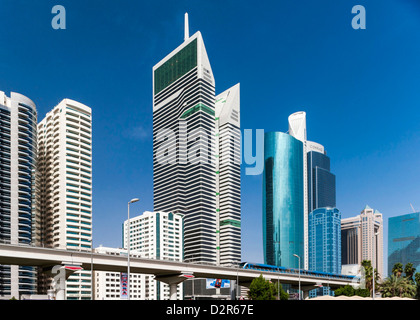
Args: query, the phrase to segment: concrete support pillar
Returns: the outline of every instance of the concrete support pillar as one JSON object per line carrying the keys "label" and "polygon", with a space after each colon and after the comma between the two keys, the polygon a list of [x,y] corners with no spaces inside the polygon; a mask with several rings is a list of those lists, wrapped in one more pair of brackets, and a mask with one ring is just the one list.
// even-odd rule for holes
{"label": "concrete support pillar", "polygon": [[177,285],[179,284],[175,283],[171,283],[170,285],[169,283],[170,289],[170,300],[177,300]]}
{"label": "concrete support pillar", "polygon": [[194,278],[194,276],[190,273],[178,273],[180,274],[164,275],[155,276],[155,280],[160,281],[169,285],[170,291],[170,300],[177,300],[177,285],[188,279]]}
{"label": "concrete support pillar", "polygon": [[[70,275],[77,271],[84,270],[80,265],[74,265],[64,264],[62,265],[57,265],[49,269],[43,271],[49,274],[53,277],[52,286],[53,287],[52,291],[54,296],[55,296],[55,300],[66,300],[66,281]],[[51,294],[51,290],[50,292],[49,294]]]}
{"label": "concrete support pillar", "polygon": [[304,300],[309,298],[309,293],[310,291],[319,287],[323,287],[322,286],[321,282],[316,284],[304,286],[301,288],[301,292],[302,298],[300,299]]}

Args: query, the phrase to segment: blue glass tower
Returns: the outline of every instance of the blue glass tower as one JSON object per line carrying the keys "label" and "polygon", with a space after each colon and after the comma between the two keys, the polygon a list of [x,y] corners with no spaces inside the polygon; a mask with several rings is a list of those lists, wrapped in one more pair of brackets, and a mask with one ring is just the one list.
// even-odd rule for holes
{"label": "blue glass tower", "polygon": [[315,210],[310,213],[308,219],[309,223],[309,269],[311,270],[338,274],[341,273],[341,212],[336,208],[328,208],[320,208]]}
{"label": "blue glass tower", "polygon": [[[309,269],[311,270],[339,274],[341,273],[341,212],[336,208],[327,207],[325,208],[319,208],[309,213],[308,219],[309,241]],[[309,296],[314,297],[321,295],[330,295],[331,293],[330,287],[324,285],[324,287],[316,289],[310,291]]]}
{"label": "blue glass tower", "polygon": [[389,218],[388,223],[388,275],[391,275],[393,266],[397,263],[401,263],[404,265],[410,262],[417,271],[420,271],[420,212],[413,213]]}
{"label": "blue glass tower", "polygon": [[266,132],[264,142],[264,159],[265,163],[263,177],[263,234],[264,262],[267,264],[281,266],[291,268],[299,268],[298,259],[293,256],[295,254],[302,258],[304,253],[304,198],[303,175],[303,143],[290,135],[279,132]]}
{"label": "blue glass tower", "polygon": [[325,207],[336,207],[336,186],[335,175],[330,172],[330,159],[326,154],[314,151],[307,152],[308,180],[308,213],[315,209]]}

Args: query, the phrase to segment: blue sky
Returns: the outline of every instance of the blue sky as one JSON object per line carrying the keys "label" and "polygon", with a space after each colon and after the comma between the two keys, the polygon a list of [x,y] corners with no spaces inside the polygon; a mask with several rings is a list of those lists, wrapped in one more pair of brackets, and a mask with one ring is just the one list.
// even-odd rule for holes
{"label": "blue sky", "polygon": [[[26,95],[36,103],[40,119],[64,98],[74,99],[91,107],[93,111],[93,221],[94,246],[121,246],[121,224],[126,217],[128,200],[138,196],[142,201],[132,205],[132,215],[153,209],[152,170],[152,66],[183,42],[183,13],[189,12],[191,34],[201,30],[216,81],[216,94],[237,83],[241,82],[241,124],[243,129],[263,129],[267,131],[287,131],[287,117],[295,111],[307,111],[308,139],[324,145],[331,160],[331,169],[337,180],[337,206],[345,217],[356,216],[367,204],[383,213],[386,236],[388,217],[412,212],[410,204],[420,211],[420,125],[420,3],[415,0],[374,0],[236,1],[229,0],[193,1],[154,1],[44,0],[40,1],[2,0],[0,11],[0,89],[8,94],[13,91]],[[262,176],[248,176],[242,174],[242,208],[243,260],[262,262]],[[355,30],[351,28],[352,7],[358,4],[366,7],[366,30]],[[66,8],[66,30],[53,30],[51,8],[58,3]],[[387,246],[385,237],[385,258]]]}

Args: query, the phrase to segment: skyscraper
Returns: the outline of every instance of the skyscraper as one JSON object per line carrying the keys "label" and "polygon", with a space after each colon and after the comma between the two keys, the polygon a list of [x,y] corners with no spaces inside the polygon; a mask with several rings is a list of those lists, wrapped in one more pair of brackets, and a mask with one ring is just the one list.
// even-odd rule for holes
{"label": "skyscraper", "polygon": [[304,240],[303,257],[301,257],[303,262],[303,268],[308,270],[308,212],[308,179],[307,156],[307,139],[306,116],[306,112],[300,111],[292,114],[288,117],[289,130],[289,134],[297,139],[303,143],[303,191],[304,211],[303,216]]}
{"label": "skyscraper", "polygon": [[324,147],[319,144],[307,141],[307,162],[308,194],[308,199],[307,204],[309,213],[318,208],[332,207],[336,207],[336,188],[335,175],[330,172],[330,158],[325,154]]}
{"label": "skyscraper", "polygon": [[303,160],[303,143],[292,136],[281,132],[266,132],[264,139],[264,159],[265,163],[263,177],[263,234],[264,262],[268,264],[292,268],[299,268],[298,260],[292,255],[297,254],[302,260],[304,251],[304,225],[303,221],[304,217]]}
{"label": "skyscraper", "polygon": [[408,263],[412,263],[414,268],[419,272],[420,270],[420,212],[416,212],[412,213],[389,218],[388,223],[388,275],[391,275],[393,266],[397,263],[402,263],[404,266]]}
{"label": "skyscraper", "polygon": [[[321,207],[309,212],[308,219],[308,244],[309,270],[331,273],[337,274],[341,274],[341,213],[337,208],[327,207]],[[311,290],[309,294],[310,297],[315,297],[319,295],[331,295],[331,288],[328,286],[324,286],[319,288]]]}
{"label": "skyscraper", "polygon": [[186,13],[184,42],[153,67],[153,141],[154,211],[160,211],[184,214],[184,261],[220,264],[239,262],[241,257],[240,198],[240,130],[239,83],[218,95],[216,103],[215,81],[200,31],[189,36],[188,16]]}
{"label": "skyscraper", "polygon": [[[308,215],[317,208],[336,207],[335,190],[335,177],[330,171],[330,160],[327,156],[323,146],[315,142],[307,141],[306,113],[302,111],[291,114],[288,118],[288,126],[289,124],[288,136],[292,137],[296,140],[301,142],[301,150],[302,160],[294,164],[302,166],[302,174],[293,176],[297,180],[302,179],[299,189],[301,185],[302,200],[292,196],[289,200],[292,206],[296,206],[296,203],[302,201],[299,205],[303,208],[301,220],[303,231],[302,266],[305,270],[309,268],[309,236]],[[270,213],[271,207],[278,199],[280,190],[289,184],[291,181],[282,181],[279,185],[278,190],[271,194],[270,179],[267,175],[272,170],[271,166],[275,163],[268,159],[265,164],[266,169],[264,179],[264,187],[268,188],[264,192],[265,197],[264,217],[266,225],[264,225],[264,231],[268,234],[263,238],[267,241],[264,245],[268,252],[275,255],[274,251],[265,246],[270,243],[274,243],[279,240],[269,239],[271,230]],[[290,170],[290,168],[277,168],[277,174],[287,174],[284,171]],[[286,155],[291,151],[281,150],[277,150],[276,153],[282,153]],[[280,251],[285,255],[285,247]],[[268,261],[276,261],[267,257]],[[268,143],[267,148],[273,148]],[[290,207],[281,210],[291,210]],[[297,161],[294,154],[293,161]],[[292,215],[297,216],[297,211]]]}
{"label": "skyscraper", "polygon": [[189,261],[213,263],[217,263],[216,244],[216,232],[217,228],[216,209],[216,174],[214,157],[215,153],[215,82],[201,33],[199,31],[190,37],[187,32],[183,43],[153,67],[153,145],[154,211],[160,211],[184,214],[184,260]]}
{"label": "skyscraper", "polygon": [[308,269],[309,265],[309,261],[308,218],[309,213],[318,208],[327,207],[336,207],[335,188],[335,176],[330,171],[330,160],[324,148],[321,144],[307,140],[306,113],[302,111],[291,114],[288,119],[289,125],[289,134],[299,140],[303,143],[303,176],[304,180],[303,184],[304,194],[304,268]]}
{"label": "skyscraper", "polygon": [[[40,182],[40,206],[42,221],[43,236],[42,240],[45,246],[69,250],[90,251],[92,242],[92,121],[90,108],[74,100],[65,99],[52,109],[38,125],[39,139],[38,138],[39,171],[42,178]],[[80,271],[70,276],[66,283],[66,293],[67,299],[91,299],[91,278],[90,271]]]}
{"label": "skyscraper", "polygon": [[[38,234],[35,227],[39,223],[35,190],[36,184],[37,134],[37,111],[34,102],[20,94],[12,92],[9,98],[0,90],[0,241],[15,244],[39,244]],[[0,265],[0,296],[6,296],[18,298],[23,294],[34,294],[37,290],[36,276],[38,271],[33,267]]]}
{"label": "skyscraper", "polygon": [[375,210],[366,205],[359,216],[347,218],[341,220],[342,262],[343,265],[352,264],[356,264],[361,265],[362,260],[367,260],[371,261],[372,265],[377,271],[382,278],[383,276],[383,226],[382,214],[377,210]]}
{"label": "skyscraper", "polygon": [[240,98],[239,83],[216,97],[215,110],[216,114],[216,130],[215,134],[216,138],[215,158],[216,164],[216,212],[218,224],[217,237],[217,261],[222,265],[237,263],[241,262],[241,200],[240,153],[241,143],[240,120]]}
{"label": "skyscraper", "polygon": [[309,270],[340,274],[341,272],[341,212],[336,208],[328,208],[319,208],[309,213],[308,221],[309,225]]}
{"label": "skyscraper", "polygon": [[[199,31],[189,36],[188,16],[186,13],[184,42],[153,67],[153,153],[154,211],[160,211],[184,214],[184,261],[216,264],[234,263],[240,261],[240,167],[234,160],[240,141],[237,137],[240,124],[239,113],[239,84],[220,94],[216,104],[215,81],[202,36]],[[198,289],[193,292],[198,295],[207,295],[204,280],[199,284],[183,284]],[[232,141],[232,146],[228,146],[228,141]]]}

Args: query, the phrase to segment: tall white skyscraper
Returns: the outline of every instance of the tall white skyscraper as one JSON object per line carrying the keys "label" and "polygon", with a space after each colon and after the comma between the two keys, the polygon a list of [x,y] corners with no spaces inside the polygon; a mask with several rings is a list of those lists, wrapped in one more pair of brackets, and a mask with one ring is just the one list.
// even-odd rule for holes
{"label": "tall white skyscraper", "polygon": [[[183,233],[184,215],[168,212],[154,212],[146,211],[141,215],[130,219],[129,238],[130,250],[134,250],[144,258],[155,259],[179,261],[183,261]],[[169,285],[155,280],[153,275],[144,275],[144,298],[147,300],[165,300],[169,299]],[[123,223],[123,248],[128,249],[128,219]],[[179,283],[177,291],[177,299],[182,299],[183,295],[183,286]]]}
{"label": "tall white skyscraper", "polygon": [[153,147],[154,157],[153,161],[154,179],[154,211],[161,211],[185,214],[184,241],[184,260],[189,261],[216,263],[216,232],[217,228],[216,211],[216,180],[214,156],[215,152],[215,84],[213,74],[200,31],[190,37],[186,36],[185,40],[182,44],[153,67]]}
{"label": "tall white skyscraper", "polygon": [[[4,92],[0,91],[0,241],[13,244],[39,244],[37,205],[35,194],[36,184],[37,133],[37,111],[34,102],[28,98],[20,94],[12,92],[9,98]],[[20,266],[0,265],[0,296],[18,298],[23,294],[34,294],[37,290],[36,276],[38,271],[32,267]]]}
{"label": "tall white skyscraper", "polygon": [[[160,211],[184,214],[184,261],[216,264],[236,262],[240,260],[240,182],[238,166],[219,163],[219,148],[225,145],[228,140],[228,134],[232,134],[237,146],[235,129],[239,127],[239,84],[221,94],[219,98],[228,97],[226,107],[220,102],[216,108],[215,80],[201,33],[198,31],[190,37],[189,32],[188,15],[185,14],[185,25],[184,42],[153,67],[153,141],[154,211]],[[205,281],[192,286],[205,296]],[[235,148],[230,148],[225,159],[232,157]]]}
{"label": "tall white skyscraper", "polygon": [[[39,171],[42,178],[40,182],[40,206],[43,228],[42,240],[45,246],[80,251],[90,251],[92,240],[92,125],[91,108],[81,103],[69,99],[65,99],[52,109],[38,125],[38,141]],[[80,271],[70,276],[66,285],[66,299],[91,299],[91,276],[90,271]]]}
{"label": "tall white skyscraper", "polygon": [[307,149],[306,144],[307,140],[306,121],[306,113],[302,111],[294,113],[288,117],[289,129],[289,134],[299,140],[303,142],[303,180],[304,210],[304,256],[303,261],[304,269],[308,269],[309,265],[309,259],[308,255],[309,250],[308,233],[308,182],[307,159]]}
{"label": "tall white skyscraper", "polygon": [[238,84],[216,96],[215,112],[216,120],[216,210],[218,223],[217,238],[217,260],[219,264],[223,265],[241,262],[241,178],[240,174],[241,148],[240,115],[240,85]]}
{"label": "tall white skyscraper", "polygon": [[[184,261],[214,263],[240,261],[240,166],[230,160],[234,155],[236,147],[240,145],[239,132],[240,123],[239,114],[239,84],[220,94],[216,102],[214,78],[201,33],[197,32],[189,37],[188,17],[186,14],[184,42],[157,64],[153,68],[153,96],[154,210],[184,214]],[[223,158],[218,149],[226,145],[227,154],[225,164],[218,161]],[[227,147],[230,138],[235,140],[234,147]]]}

